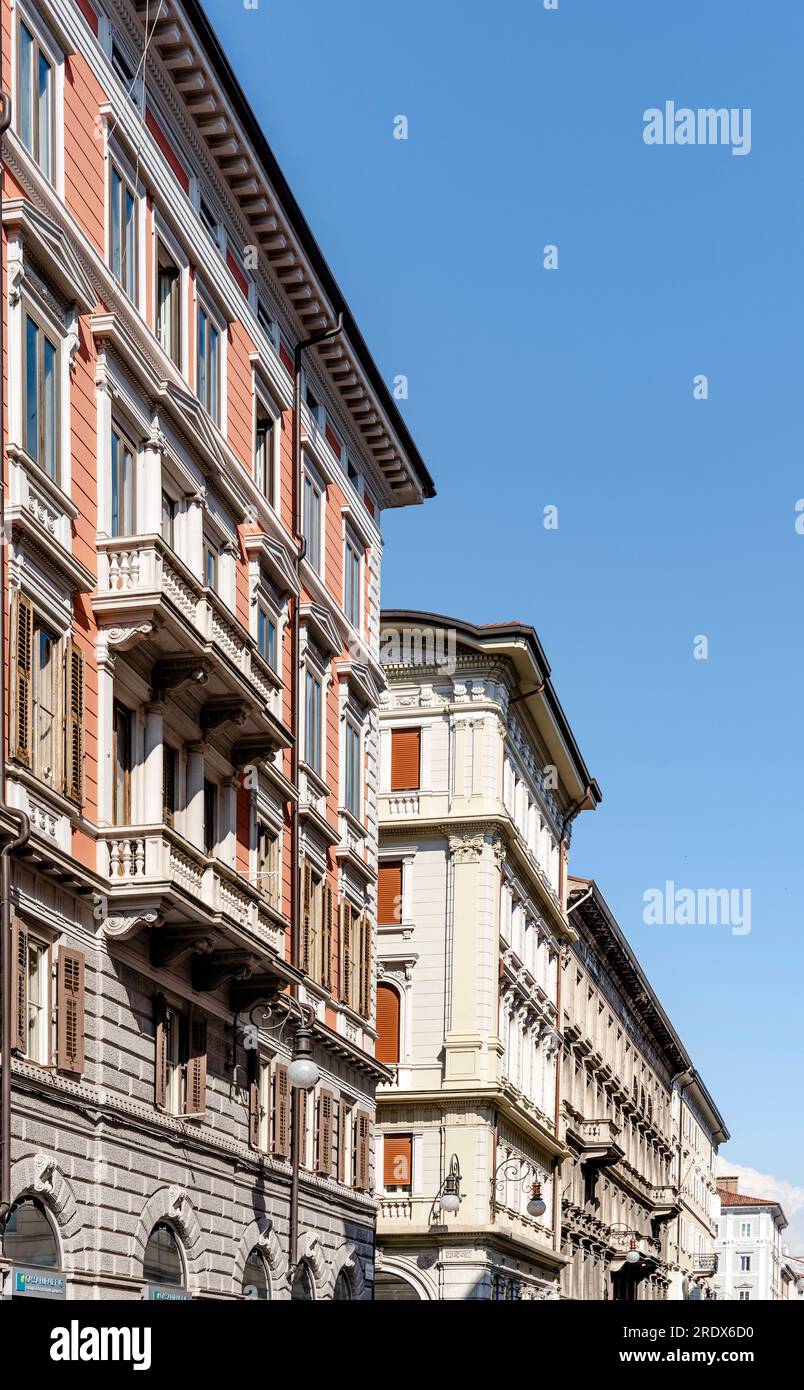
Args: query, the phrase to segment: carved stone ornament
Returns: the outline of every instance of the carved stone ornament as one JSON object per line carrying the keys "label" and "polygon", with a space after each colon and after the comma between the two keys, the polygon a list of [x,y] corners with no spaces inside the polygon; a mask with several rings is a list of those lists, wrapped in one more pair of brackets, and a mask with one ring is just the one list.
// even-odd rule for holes
{"label": "carved stone ornament", "polygon": [[55,1167],[55,1159],[48,1155],[39,1153],[34,1156],[34,1174],[33,1189],[37,1192],[49,1195],[53,1192],[53,1183]]}
{"label": "carved stone ornament", "polygon": [[461,864],[470,863],[479,863],[482,857],[485,842],[482,834],[468,835],[450,835],[449,840],[449,850],[454,862]]}
{"label": "carved stone ornament", "polygon": [[150,635],[154,629],[154,624],[150,622],[143,622],[135,625],[111,627],[105,630],[105,635],[108,646],[123,651],[128,650],[144,638]]}
{"label": "carved stone ornament", "polygon": [[125,940],[137,933],[142,927],[154,927],[158,925],[160,919],[157,910],[146,910],[111,916],[107,917],[103,924],[103,933],[107,938],[117,940]]}

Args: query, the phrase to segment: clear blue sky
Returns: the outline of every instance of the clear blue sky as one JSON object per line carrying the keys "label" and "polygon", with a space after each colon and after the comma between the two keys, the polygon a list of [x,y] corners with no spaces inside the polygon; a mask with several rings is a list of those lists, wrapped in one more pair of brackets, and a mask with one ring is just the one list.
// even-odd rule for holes
{"label": "clear blue sky", "polygon": [[[804,6],[787,1],[565,0],[551,13],[537,0],[385,0],[261,0],[255,12],[232,0],[207,0],[208,12],[387,380],[402,372],[411,380],[404,414],[439,486],[435,503],[386,516],[384,601],[487,621],[516,618],[533,622],[542,637],[561,699],[605,801],[582,820],[574,841],[573,871],[597,878],[728,1121],[732,1159],[804,1186],[804,873],[802,869],[802,593],[804,538],[795,532],[795,502],[804,495],[802,428],[804,212],[802,85]],[[671,98],[679,105],[752,108],[752,149],[746,158],[719,147],[649,148],[642,143],[642,112]],[[736,939],[726,927],[644,926],[641,895],[668,878],[683,886],[752,889],[752,933]],[[544,531],[541,514],[548,503],[559,507],[559,530]],[[693,401],[692,377],[709,376],[710,400]],[[541,267],[545,243],[559,245],[558,272]],[[695,635],[709,637],[709,661],[692,660]],[[392,139],[393,118],[408,115],[410,140]]]}

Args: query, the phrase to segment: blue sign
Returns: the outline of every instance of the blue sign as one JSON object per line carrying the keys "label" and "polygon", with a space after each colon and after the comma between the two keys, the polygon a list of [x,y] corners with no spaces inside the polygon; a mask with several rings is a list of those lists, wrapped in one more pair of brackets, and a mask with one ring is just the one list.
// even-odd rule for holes
{"label": "blue sign", "polygon": [[144,1291],[144,1300],[149,1301],[192,1301],[192,1294],[185,1289],[176,1287],[147,1285]]}
{"label": "blue sign", "polygon": [[33,1268],[12,1266],[11,1275],[11,1297],[28,1297],[52,1299],[66,1299],[66,1276],[60,1272]]}

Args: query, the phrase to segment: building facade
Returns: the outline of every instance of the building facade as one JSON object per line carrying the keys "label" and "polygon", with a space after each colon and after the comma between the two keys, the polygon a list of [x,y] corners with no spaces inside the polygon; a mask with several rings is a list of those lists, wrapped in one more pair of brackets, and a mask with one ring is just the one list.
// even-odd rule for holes
{"label": "building facade", "polygon": [[[11,125],[3,137],[4,409],[8,663],[4,830],[24,840],[12,857],[10,1008],[13,1141],[1,1275],[17,1264],[53,1269],[71,1297],[134,1298],[153,1287],[172,1297],[370,1298],[373,1284],[374,1087],[390,1073],[375,1058],[376,891],[379,760],[381,511],[432,496],[432,482],[197,0],[2,0],[3,88],[11,94]],[[319,1082],[303,1095],[290,1085],[288,1068],[299,1024],[309,1025]]]}
{"label": "building facade", "polygon": [[688,1298],[714,1274],[714,1157],[717,1145],[729,1134],[596,882],[570,877],[568,915],[576,933],[564,951],[561,1023],[564,1038],[562,1092],[563,1136],[571,1156],[562,1168],[563,1246],[568,1262],[563,1273],[563,1294],[567,1298],[624,1301]]}
{"label": "building facade", "polygon": [[788,1296],[787,1282],[783,1276],[784,1261],[782,1234],[788,1223],[780,1204],[772,1199],[739,1193],[739,1178],[734,1176],[718,1176],[717,1187],[721,1208],[716,1237],[717,1269],[715,1281],[716,1298],[737,1301],[777,1301]]}
{"label": "building facade", "polygon": [[518,623],[481,627],[420,613],[385,612],[381,652],[388,688],[381,698],[378,929],[378,1055],[394,1073],[378,1090],[377,1178],[379,1195],[377,1297],[391,1301],[421,1299],[503,1300],[556,1298],[565,1257],[560,1248],[560,1186],[557,1169],[565,1151],[557,1114],[561,956],[572,931],[565,912],[566,858],[572,819],[600,800],[553,689],[546,660],[533,629]]}

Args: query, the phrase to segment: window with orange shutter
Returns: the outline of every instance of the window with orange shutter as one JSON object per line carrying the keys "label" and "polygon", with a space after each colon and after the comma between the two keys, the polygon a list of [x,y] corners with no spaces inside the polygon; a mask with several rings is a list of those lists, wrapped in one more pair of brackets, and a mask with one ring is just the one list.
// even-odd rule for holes
{"label": "window with orange shutter", "polygon": [[410,1191],[412,1187],[412,1157],[413,1141],[410,1135],[393,1135],[385,1134],[383,1145],[383,1184],[386,1192],[401,1191]]}
{"label": "window with orange shutter", "polygon": [[414,790],[420,788],[420,761],[421,729],[392,729],[391,790]]}
{"label": "window with orange shutter", "polygon": [[384,925],[398,924],[402,918],[402,863],[382,861],[379,866],[378,897],[378,923]]}
{"label": "window with orange shutter", "polygon": [[400,1000],[398,992],[391,985],[379,984],[377,991],[377,1015],[376,1019],[378,1035],[376,1046],[376,1056],[379,1061],[388,1064],[397,1064],[399,1060],[400,1018]]}

